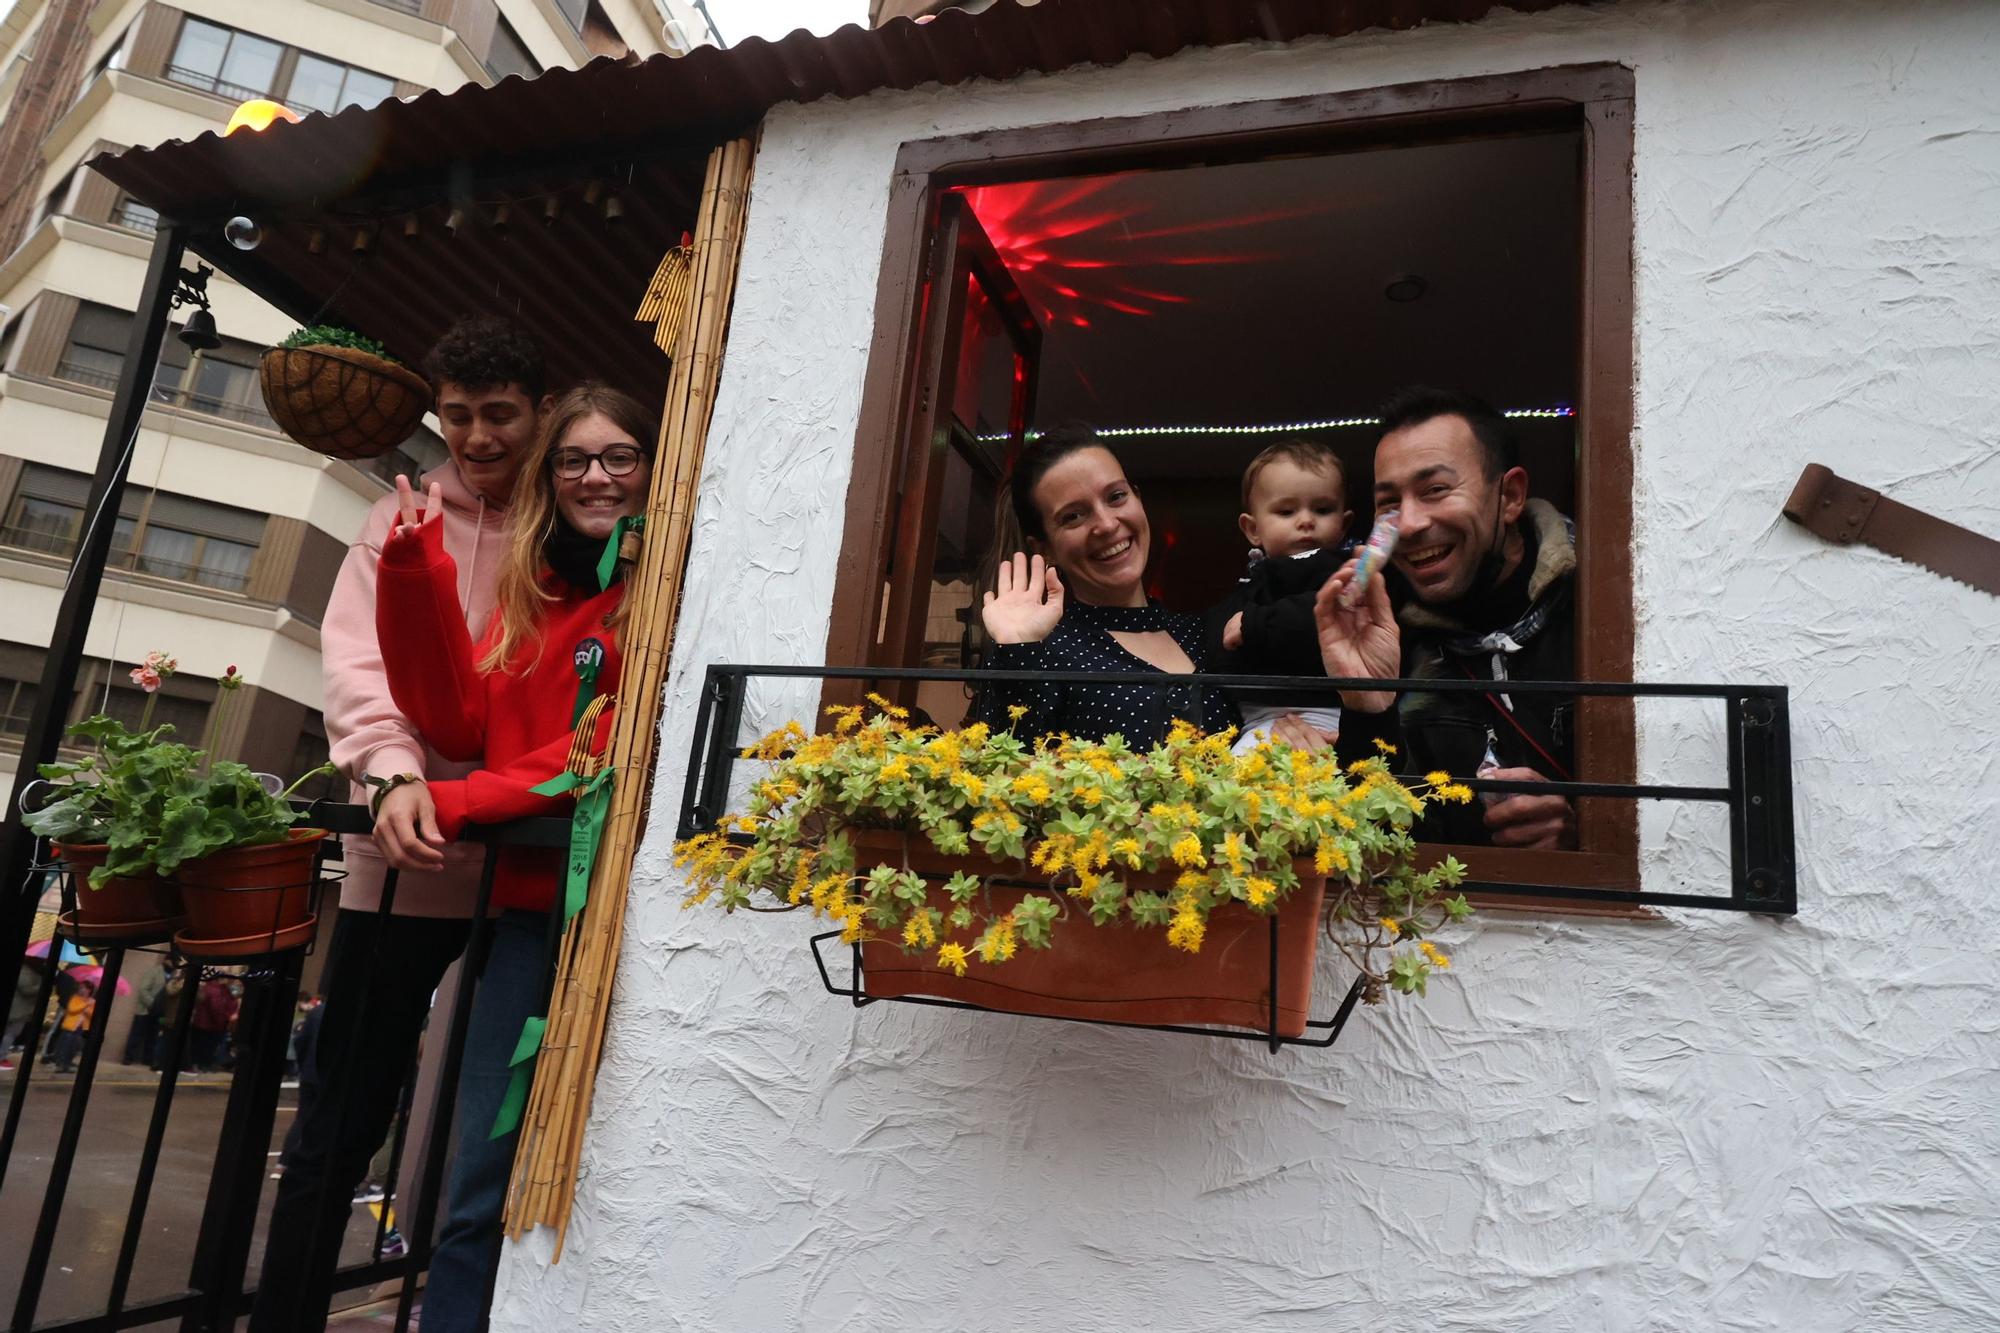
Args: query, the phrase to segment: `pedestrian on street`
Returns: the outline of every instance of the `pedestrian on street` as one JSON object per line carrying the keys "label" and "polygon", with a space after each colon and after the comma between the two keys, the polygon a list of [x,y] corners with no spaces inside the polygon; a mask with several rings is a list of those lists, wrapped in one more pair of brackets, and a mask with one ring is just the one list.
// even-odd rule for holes
{"label": "pedestrian on street", "polygon": [[95,1010],[95,986],[89,982],[80,982],[66,1004],[59,1022],[55,1046],[51,1061],[57,1073],[72,1074]]}
{"label": "pedestrian on street", "polygon": [[194,1047],[189,1066],[190,1073],[220,1069],[225,1058],[229,1029],[237,1010],[237,1004],[227,984],[218,977],[201,983],[192,1023]]}
{"label": "pedestrian on street", "polygon": [[[174,969],[167,975],[163,984],[159,1011],[163,1016],[176,1012],[179,1004],[179,998],[186,984],[186,969]],[[174,1055],[171,1031],[163,1028],[158,1034],[153,1044],[149,1064],[151,1069],[156,1072],[162,1071],[170,1057]],[[180,1056],[184,1061],[188,1056],[184,1050]]]}
{"label": "pedestrian on street", "polygon": [[27,958],[18,972],[14,992],[9,1004],[4,1031],[0,1033],[0,1070],[16,1068],[12,1053],[33,1014],[47,964],[43,959]]}
{"label": "pedestrian on street", "polygon": [[151,1065],[164,1010],[166,981],[169,967],[164,959],[145,975],[134,990],[134,1015],[121,1062],[126,1065],[140,1064]]}

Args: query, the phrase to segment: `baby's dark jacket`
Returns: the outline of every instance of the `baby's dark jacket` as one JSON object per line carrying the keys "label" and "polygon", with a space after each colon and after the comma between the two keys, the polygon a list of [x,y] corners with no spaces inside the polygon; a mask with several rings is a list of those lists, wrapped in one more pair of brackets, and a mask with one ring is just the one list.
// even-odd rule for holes
{"label": "baby's dark jacket", "polygon": [[[1205,614],[1204,627],[1213,672],[1289,676],[1323,676],[1325,672],[1319,650],[1312,605],[1321,586],[1349,560],[1357,543],[1347,540],[1302,555],[1253,561],[1233,592]],[[1243,648],[1231,653],[1222,648],[1222,634],[1230,618],[1241,611]]]}

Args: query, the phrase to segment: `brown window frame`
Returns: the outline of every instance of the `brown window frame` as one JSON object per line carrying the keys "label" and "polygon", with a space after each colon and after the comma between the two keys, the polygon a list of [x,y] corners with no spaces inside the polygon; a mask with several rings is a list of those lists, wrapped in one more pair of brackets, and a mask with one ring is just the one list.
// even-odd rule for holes
{"label": "brown window frame", "polygon": [[[827,663],[877,663],[875,639],[890,581],[915,578],[915,567],[890,568],[903,477],[911,466],[925,271],[939,196],[945,188],[1027,178],[1247,159],[1287,152],[1352,150],[1566,128],[1583,131],[1581,326],[1577,413],[1578,621],[1579,678],[1620,683],[1632,680],[1634,640],[1632,561],[1633,281],[1633,73],[1621,64],[1597,63],[913,141],[902,144],[889,185],[888,219],[826,650]],[[1484,880],[1638,890],[1636,811],[1629,802],[1585,800],[1580,807],[1578,851],[1429,847],[1433,856],[1455,851]],[[1579,700],[1578,767],[1594,781],[1632,782],[1636,771],[1636,736],[1630,700]],[[1634,915],[1630,908],[1511,897],[1488,899],[1489,906]]]}

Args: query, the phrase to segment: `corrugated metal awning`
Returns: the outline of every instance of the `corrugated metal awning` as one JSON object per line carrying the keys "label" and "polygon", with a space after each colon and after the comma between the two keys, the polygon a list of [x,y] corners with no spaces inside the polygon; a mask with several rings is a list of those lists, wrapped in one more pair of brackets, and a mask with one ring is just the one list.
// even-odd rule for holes
{"label": "corrugated metal awning", "polygon": [[[707,149],[751,127],[775,104],[1116,63],[1140,53],[1162,59],[1186,48],[1294,39],[1480,18],[1496,10],[1545,10],[1567,0],[1004,0],[977,14],[951,10],[926,23],[898,20],[873,31],[852,25],[824,38],[805,33],[629,63],[604,57],[585,66],[342,111],[225,138],[215,133],[96,158],[89,165],[165,217],[187,223],[189,247],[301,320],[317,312],[380,337],[397,355],[414,360],[456,315],[481,309],[515,312],[544,330],[554,368],[565,381],[592,373],[648,395],[664,385],[664,361],[629,317],[663,249],[690,225]],[[221,239],[222,221],[241,213],[265,226],[265,243],[248,253]],[[621,222],[605,222],[600,191],[620,187]],[[454,236],[443,225],[456,206],[472,220]],[[366,258],[354,258],[354,235],[375,230]],[[482,226],[503,202],[510,207],[505,229]],[[549,196],[558,197],[556,219],[541,221]]]}

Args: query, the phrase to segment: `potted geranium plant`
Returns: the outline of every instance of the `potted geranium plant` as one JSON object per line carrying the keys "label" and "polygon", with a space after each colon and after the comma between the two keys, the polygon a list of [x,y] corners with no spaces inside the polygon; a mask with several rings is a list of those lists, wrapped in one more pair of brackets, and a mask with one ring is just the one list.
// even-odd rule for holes
{"label": "potted geranium plant", "polygon": [[[76,931],[84,940],[143,942],[174,936],[186,950],[213,956],[236,956],[288,948],[309,936],[312,863],[324,831],[294,829],[299,813],[287,798],[298,785],[330,770],[324,765],[277,793],[241,762],[209,760],[208,752],[174,741],[171,725],[149,728],[151,698],[136,731],[107,716],[94,716],[73,727],[70,734],[98,748],[80,759],[41,766],[39,773],[53,788],[23,821],[30,832],[49,838],[78,881]],[[132,675],[150,696],[175,669],[173,658],[153,653]],[[219,682],[222,691],[210,723],[210,740],[218,733],[224,705],[242,681],[232,665]]]}
{"label": "potted geranium plant", "polygon": [[184,788],[199,760],[196,750],[171,740],[171,725],[134,732],[110,717],[94,716],[74,726],[69,734],[98,748],[83,758],[40,766],[39,775],[53,786],[38,809],[23,815],[27,830],[52,840],[58,855],[77,877],[75,934],[85,942],[122,940],[138,943],[163,941],[186,923],[178,888],[159,874],[148,852],[152,831],[162,822],[167,797]]}
{"label": "potted geranium plant", "polygon": [[1426,800],[1467,801],[1472,792],[1440,772],[1411,788],[1395,778],[1381,755],[1342,768],[1329,751],[1314,755],[1271,743],[1235,756],[1230,732],[1207,737],[1180,723],[1160,746],[1136,752],[1114,736],[1098,744],[1052,736],[1031,742],[980,723],[952,731],[909,727],[903,710],[874,695],[876,716],[837,706],[832,731],[810,736],[794,722],[743,752],[771,765],[740,814],[676,847],[677,863],[690,873],[689,905],[713,899],[732,911],[765,892],[833,919],[861,950],[867,994],[938,996],[1011,1011],[1143,1023],[1211,1023],[1264,1029],[1270,1021],[1270,917],[1279,918],[1278,1028],[1287,1036],[1303,1031],[1319,926],[1364,977],[1364,999],[1376,1004],[1388,990],[1419,993],[1448,960],[1427,936],[1472,911],[1462,895],[1447,895],[1466,873],[1453,859],[1419,872],[1411,824]]}
{"label": "potted geranium plant", "polygon": [[338,326],[314,325],[297,331],[263,354],[259,377],[266,406],[281,430],[305,447],[336,458],[363,459],[385,454],[407,440],[431,402],[430,388],[422,377],[396,361],[379,342]]}

